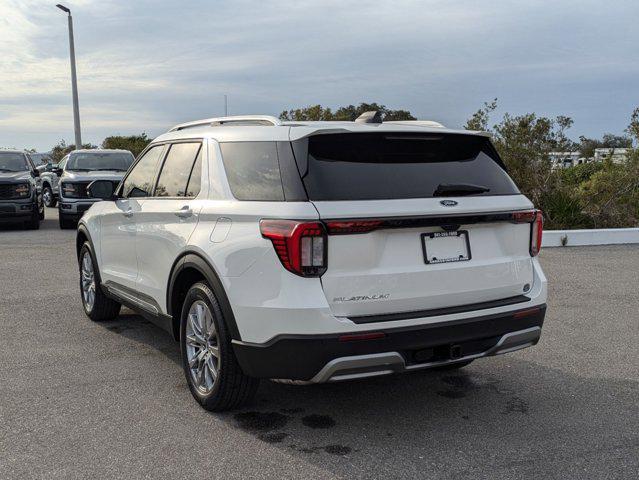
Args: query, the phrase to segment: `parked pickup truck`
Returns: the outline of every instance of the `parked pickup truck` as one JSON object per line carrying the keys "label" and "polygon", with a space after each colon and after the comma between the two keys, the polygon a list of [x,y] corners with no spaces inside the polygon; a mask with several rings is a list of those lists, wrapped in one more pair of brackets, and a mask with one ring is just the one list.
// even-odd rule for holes
{"label": "parked pickup truck", "polygon": [[89,198],[87,194],[87,186],[95,180],[107,180],[112,182],[115,188],[120,182],[122,178],[134,160],[134,156],[128,150],[113,150],[102,149],[98,150],[75,150],[61,160],[57,167],[51,171],[59,178],[57,188],[57,200],[59,211],[59,224],[61,229],[74,228],[81,217],[98,199]]}
{"label": "parked pickup truck", "polygon": [[43,169],[37,168],[40,172],[40,176],[42,183],[42,196],[44,205],[51,208],[56,207],[58,199],[58,185],[60,176],[64,170],[64,165],[68,159],[68,155],[57,164],[47,163]]}
{"label": "parked pickup truck", "polygon": [[40,221],[44,219],[44,208],[42,204],[40,181],[40,173],[35,167],[28,153],[16,150],[1,150],[0,155],[0,223],[21,223],[31,229],[39,229]]}

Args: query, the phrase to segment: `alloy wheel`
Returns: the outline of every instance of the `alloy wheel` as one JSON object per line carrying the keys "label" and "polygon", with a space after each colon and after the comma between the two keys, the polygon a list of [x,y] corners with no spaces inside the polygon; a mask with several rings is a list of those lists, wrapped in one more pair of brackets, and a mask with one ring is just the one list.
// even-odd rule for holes
{"label": "alloy wheel", "polygon": [[220,359],[219,340],[211,311],[205,301],[197,300],[191,306],[188,313],[185,334],[186,353],[189,371],[194,385],[200,393],[207,394],[211,392],[219,375]]}
{"label": "alloy wheel", "polygon": [[43,199],[44,205],[49,206],[47,207],[51,206],[51,203],[53,198],[51,190],[49,188],[45,188],[43,194]]}
{"label": "alloy wheel", "polygon": [[94,269],[90,253],[85,251],[82,258],[81,269],[81,281],[83,300],[88,312],[92,311],[95,302],[96,290]]}

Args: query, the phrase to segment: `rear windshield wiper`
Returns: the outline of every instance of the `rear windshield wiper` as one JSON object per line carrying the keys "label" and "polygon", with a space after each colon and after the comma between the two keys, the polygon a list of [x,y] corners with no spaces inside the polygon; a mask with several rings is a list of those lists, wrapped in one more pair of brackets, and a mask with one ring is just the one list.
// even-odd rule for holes
{"label": "rear windshield wiper", "polygon": [[485,193],[490,191],[490,188],[484,186],[471,184],[440,184],[437,188],[433,193],[433,197],[455,195],[459,196]]}

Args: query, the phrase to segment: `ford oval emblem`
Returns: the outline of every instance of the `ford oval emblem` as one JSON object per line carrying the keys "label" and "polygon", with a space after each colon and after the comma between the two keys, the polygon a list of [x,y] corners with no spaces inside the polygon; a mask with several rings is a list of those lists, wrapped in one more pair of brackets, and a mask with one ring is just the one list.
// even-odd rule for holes
{"label": "ford oval emblem", "polygon": [[453,200],[441,200],[440,203],[443,206],[450,207],[458,205],[458,202]]}

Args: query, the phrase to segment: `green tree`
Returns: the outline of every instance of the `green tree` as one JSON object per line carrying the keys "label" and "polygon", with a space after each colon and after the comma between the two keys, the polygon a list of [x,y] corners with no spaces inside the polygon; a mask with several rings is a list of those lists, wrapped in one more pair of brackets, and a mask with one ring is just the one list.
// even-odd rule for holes
{"label": "green tree", "polygon": [[602,140],[588,138],[580,135],[578,148],[582,155],[587,158],[593,157],[596,148],[628,148],[632,146],[632,138],[625,136],[621,136],[608,133],[603,135]]}
{"label": "green tree", "polygon": [[303,108],[292,109],[283,111],[278,118],[283,120],[302,121],[353,121],[363,113],[369,111],[379,111],[384,121],[417,120],[408,110],[396,110],[388,109],[386,106],[374,103],[361,103],[357,106],[353,105],[338,107],[334,112],[329,108],[322,107],[321,105],[314,105]]}
{"label": "green tree", "polygon": [[496,97],[493,101],[484,103],[484,106],[479,109],[469,118],[464,126],[465,130],[484,131],[490,131],[489,123],[491,115],[497,107],[498,100]]}
{"label": "green tree", "polygon": [[109,149],[120,149],[129,150],[136,158],[144,149],[150,143],[151,139],[147,137],[146,133],[143,133],[139,135],[123,136],[112,136],[106,137],[102,143],[102,148]]}
{"label": "green tree", "polygon": [[582,196],[582,201],[585,205],[585,211],[592,219],[595,228],[633,227],[639,225],[639,153],[635,150],[624,164],[616,164],[609,160],[603,161],[603,168],[592,175],[590,179],[582,183],[579,188]]}
{"label": "green tree", "polygon": [[291,109],[280,113],[279,118],[283,120],[304,121],[326,121],[335,119],[333,114],[330,108],[325,108],[318,104],[318,105],[309,106],[304,108]]}
{"label": "green tree", "polygon": [[496,147],[514,180],[520,188],[535,204],[540,205],[542,198],[556,187],[556,178],[553,174],[549,155],[551,151],[561,148],[561,144],[565,142],[565,130],[572,121],[566,117],[555,120],[544,117],[538,117],[533,113],[516,116],[505,114],[501,123],[494,126],[493,139]]}
{"label": "green tree", "polygon": [[497,107],[497,99],[486,104],[470,117],[465,126],[467,129],[488,131],[492,133],[495,146],[520,190],[543,210],[547,228],[597,228],[635,226],[639,225],[639,149],[633,149],[626,163],[616,164],[609,160],[599,163],[582,164],[568,169],[552,170],[548,153],[552,151],[567,151],[579,148],[583,154],[593,156],[594,148],[605,147],[611,148],[632,147],[633,141],[639,145],[639,107],[633,111],[630,124],[626,131],[629,136],[605,134],[600,141],[581,137],[578,145],[568,139],[567,130],[574,124],[571,118],[562,115],[552,119],[537,116],[533,113],[517,116],[505,114],[502,121],[490,128],[490,115]]}
{"label": "green tree", "polygon": [[556,172],[561,178],[562,183],[571,187],[578,187],[584,182],[588,181],[592,176],[594,174],[603,169],[604,165],[600,162],[591,162],[587,163],[579,164],[570,168],[560,169]]}
{"label": "green tree", "polygon": [[633,110],[631,116],[631,120],[626,132],[634,139],[635,145],[636,143],[639,149],[639,106]]}

